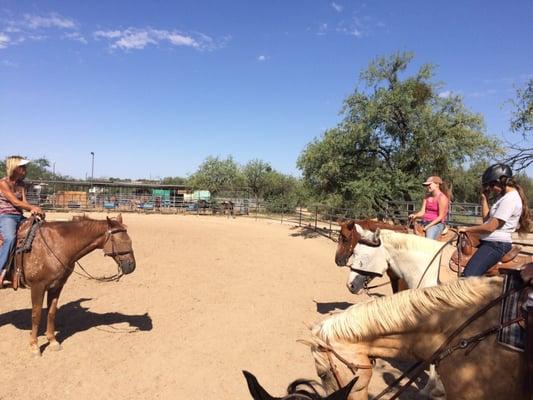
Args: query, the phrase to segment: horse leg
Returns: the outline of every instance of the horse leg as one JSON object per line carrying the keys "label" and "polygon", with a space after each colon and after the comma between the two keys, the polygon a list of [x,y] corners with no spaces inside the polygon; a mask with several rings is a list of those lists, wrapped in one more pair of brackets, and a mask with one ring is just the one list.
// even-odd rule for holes
{"label": "horse leg", "polygon": [[40,285],[35,285],[31,287],[32,313],[32,328],[30,336],[30,351],[34,356],[39,357],[41,354],[38,344],[38,330],[40,322],[42,309],[42,305],[44,297],[44,288]]}
{"label": "horse leg", "polygon": [[55,335],[55,319],[58,307],[58,299],[60,294],[62,290],[62,286],[57,288],[49,289],[47,293],[47,311],[48,309],[47,323],[46,336],[49,343],[48,348],[53,351],[58,351],[62,349],[61,345],[57,341]]}

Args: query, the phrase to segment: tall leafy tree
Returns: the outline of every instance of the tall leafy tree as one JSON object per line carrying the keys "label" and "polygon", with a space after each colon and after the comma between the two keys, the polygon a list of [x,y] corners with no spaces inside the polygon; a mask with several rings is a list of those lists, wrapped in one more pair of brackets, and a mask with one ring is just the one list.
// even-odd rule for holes
{"label": "tall leafy tree", "polygon": [[510,101],[514,109],[510,123],[511,131],[522,136],[523,143],[514,143],[509,145],[510,154],[505,161],[513,165],[514,169],[519,171],[528,168],[533,162],[533,148],[528,145],[531,139],[531,134],[533,131],[533,79],[529,79],[524,88],[517,89],[516,98]]}
{"label": "tall leafy tree", "polygon": [[189,184],[196,189],[207,189],[214,195],[223,190],[235,190],[241,188],[244,183],[242,175],[237,164],[230,155],[225,159],[221,159],[218,157],[209,156],[199,167],[197,171],[189,178]]}
{"label": "tall leafy tree", "polygon": [[267,162],[257,159],[255,159],[250,161],[242,168],[242,172],[245,180],[245,184],[257,200],[260,197],[264,194],[268,184],[269,180],[269,175],[272,171],[271,165]]}
{"label": "tall leafy tree", "polygon": [[439,85],[433,81],[435,67],[430,64],[423,64],[412,76],[406,76],[407,70],[414,57],[412,53],[397,53],[391,56],[376,59],[361,73],[359,86],[345,101],[342,111],[343,119],[337,126],[326,131],[323,136],[308,144],[298,159],[298,166],[302,171],[305,182],[314,192],[317,197],[335,206],[348,206],[370,215],[382,209],[387,200],[415,200],[421,195],[420,182],[426,176],[435,174],[448,177],[453,169],[466,162],[474,162],[502,151],[497,141],[484,135],[483,117],[466,109],[459,95],[439,96]]}

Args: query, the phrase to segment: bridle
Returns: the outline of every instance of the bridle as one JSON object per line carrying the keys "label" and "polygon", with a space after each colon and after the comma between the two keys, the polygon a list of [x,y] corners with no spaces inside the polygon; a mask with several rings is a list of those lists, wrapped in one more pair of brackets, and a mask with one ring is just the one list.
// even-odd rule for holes
{"label": "bridle", "polygon": [[329,343],[327,340],[327,344],[319,344],[317,348],[318,351],[325,352],[327,357],[329,366],[329,370],[334,377],[339,389],[344,387],[340,378],[340,376],[337,368],[333,361],[332,354],[350,370],[355,377],[359,369],[372,369],[373,367],[374,359],[371,359],[371,364],[365,364],[353,363],[349,361],[338,353]]}
{"label": "bridle", "polygon": [[119,256],[133,253],[132,247],[128,245],[128,249],[121,249],[121,244],[127,241],[123,240],[116,240],[115,235],[123,232],[127,232],[127,229],[123,227],[117,227],[115,228],[109,228],[106,233],[106,235],[103,246],[104,255],[106,256],[115,257]]}

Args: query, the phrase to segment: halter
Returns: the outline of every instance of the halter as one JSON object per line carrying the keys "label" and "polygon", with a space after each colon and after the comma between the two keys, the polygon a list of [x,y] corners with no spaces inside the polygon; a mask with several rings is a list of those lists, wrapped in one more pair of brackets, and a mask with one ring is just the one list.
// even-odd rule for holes
{"label": "halter", "polygon": [[[341,381],[337,367],[334,363],[330,353],[331,353],[340,361],[351,371],[354,376],[357,374],[358,369],[372,369],[374,365],[370,364],[363,364],[353,363],[349,361],[338,353],[329,343],[328,340],[326,345],[320,343],[318,347],[319,351],[325,352],[328,359],[329,366],[329,370],[334,377],[340,390],[344,386]],[[374,361],[372,358],[372,362]]]}
{"label": "halter", "polygon": [[[117,228],[111,228],[107,230],[105,240],[103,246],[104,255],[114,257],[122,255],[131,254],[133,251],[130,245],[128,250],[120,250],[121,241],[117,241],[114,236],[115,234],[123,232],[127,232],[126,228],[121,227]],[[111,248],[110,251],[108,250],[110,245]],[[124,240],[121,242],[125,242]]]}

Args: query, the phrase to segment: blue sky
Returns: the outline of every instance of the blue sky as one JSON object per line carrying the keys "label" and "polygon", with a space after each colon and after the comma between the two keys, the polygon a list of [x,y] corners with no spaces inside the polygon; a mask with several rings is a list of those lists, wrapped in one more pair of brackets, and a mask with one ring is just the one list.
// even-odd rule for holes
{"label": "blue sky", "polygon": [[296,159],[308,143],[339,122],[343,99],[356,88],[359,74],[374,57],[400,51],[414,51],[416,56],[412,69],[427,61],[438,66],[435,79],[445,83],[440,93],[459,92],[470,110],[484,114],[488,134],[508,138],[510,108],[504,104],[533,74],[533,1],[365,1],[215,1],[44,1],[0,0],[0,158],[15,153],[34,158],[44,156],[55,163],[56,172],[80,178],[90,175],[92,150],[95,154],[95,177],[147,178],[189,175],[209,155],[224,157],[231,155],[242,165],[255,157],[269,162],[279,171],[297,175]]}

